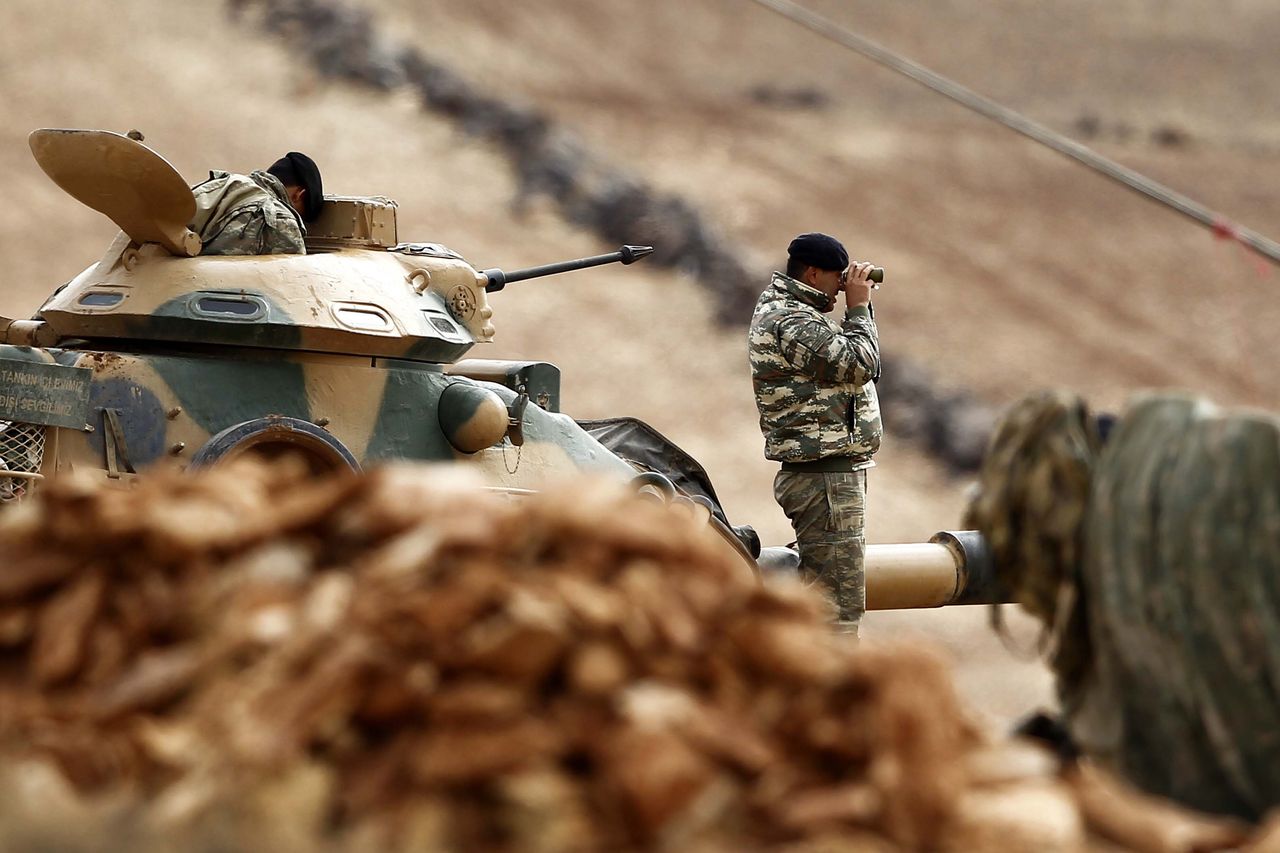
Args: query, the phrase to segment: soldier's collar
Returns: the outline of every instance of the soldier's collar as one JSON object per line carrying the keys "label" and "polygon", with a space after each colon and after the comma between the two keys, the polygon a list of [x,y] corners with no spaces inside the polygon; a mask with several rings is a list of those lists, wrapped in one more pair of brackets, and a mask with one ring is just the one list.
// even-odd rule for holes
{"label": "soldier's collar", "polygon": [[772,285],[784,291],[802,301],[824,312],[830,309],[833,300],[821,291],[776,270],[773,274]]}

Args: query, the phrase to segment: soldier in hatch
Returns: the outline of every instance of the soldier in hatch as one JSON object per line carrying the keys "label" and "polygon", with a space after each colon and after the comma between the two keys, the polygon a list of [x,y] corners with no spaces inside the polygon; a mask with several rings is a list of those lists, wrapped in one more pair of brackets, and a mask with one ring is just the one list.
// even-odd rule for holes
{"label": "soldier in hatch", "polygon": [[[865,608],[864,565],[864,520],[867,471],[880,444],[882,429],[875,383],[881,373],[878,334],[870,304],[869,263],[850,263],[847,251],[835,238],[811,232],[791,241],[786,274],[776,272],[755,306],[749,337],[749,350],[755,395],[768,458],[783,463],[775,481],[775,497],[791,521],[797,537],[802,577],[823,583],[835,607],[838,630],[855,635]],[[846,307],[840,324],[826,317],[844,291]]]}
{"label": "soldier in hatch", "polygon": [[318,167],[310,157],[298,152],[290,152],[264,171],[255,171],[249,176],[211,170],[209,180],[193,188],[196,204],[196,214],[189,227],[202,238],[202,255],[305,254],[305,223],[314,221],[320,211],[323,200],[321,177]]}

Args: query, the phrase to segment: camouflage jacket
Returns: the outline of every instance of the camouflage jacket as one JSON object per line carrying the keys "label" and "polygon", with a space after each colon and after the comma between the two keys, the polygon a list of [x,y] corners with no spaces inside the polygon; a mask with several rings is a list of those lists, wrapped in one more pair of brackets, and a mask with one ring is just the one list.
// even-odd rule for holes
{"label": "camouflage jacket", "polygon": [[289,254],[305,254],[304,236],[305,228],[300,217],[289,202],[284,186],[275,176],[263,171],[256,171],[248,176],[211,170],[209,180],[193,188],[196,204],[196,214],[190,226],[202,239],[202,255]]}
{"label": "camouflage jacket", "polygon": [[878,332],[869,308],[856,306],[848,311],[839,326],[823,313],[829,303],[825,294],[776,271],[770,285],[762,294],[755,307],[748,340],[754,388],[767,459],[782,461],[807,461],[831,457],[853,457],[856,469],[873,466],[872,456],[880,446],[882,429],[878,399],[873,382],[880,374]]}

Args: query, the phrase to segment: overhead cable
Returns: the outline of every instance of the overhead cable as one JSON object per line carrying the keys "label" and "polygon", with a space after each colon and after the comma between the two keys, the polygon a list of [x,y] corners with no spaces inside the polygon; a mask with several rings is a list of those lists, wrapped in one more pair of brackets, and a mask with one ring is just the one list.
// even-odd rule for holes
{"label": "overhead cable", "polygon": [[896,71],[976,112],[1078,161],[1140,193],[1173,209],[1211,229],[1217,235],[1235,239],[1280,265],[1280,244],[1230,220],[1194,200],[1103,156],[1083,145],[894,52],[839,25],[789,0],[751,0],[816,33]]}

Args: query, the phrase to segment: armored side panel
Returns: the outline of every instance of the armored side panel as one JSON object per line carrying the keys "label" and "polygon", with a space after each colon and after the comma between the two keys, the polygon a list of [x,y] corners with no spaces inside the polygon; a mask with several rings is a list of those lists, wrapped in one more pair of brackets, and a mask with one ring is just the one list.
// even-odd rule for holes
{"label": "armored side panel", "polygon": [[[124,479],[152,465],[186,466],[216,437],[247,424],[240,438],[253,438],[254,425],[289,422],[348,454],[357,466],[393,459],[462,460],[479,468],[493,485],[518,489],[540,488],[556,476],[585,470],[629,480],[636,472],[576,426],[569,417],[529,404],[522,413],[524,444],[518,447],[505,438],[489,448],[467,455],[452,448],[441,429],[440,395],[449,384],[473,380],[447,375],[437,366],[404,360],[302,355],[214,358],[175,354],[59,351],[0,346],[0,376],[5,376],[6,399],[0,399],[0,499],[27,491],[35,480],[69,469],[101,470],[106,478]],[[475,382],[511,404],[517,393],[498,384]]]}

